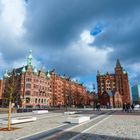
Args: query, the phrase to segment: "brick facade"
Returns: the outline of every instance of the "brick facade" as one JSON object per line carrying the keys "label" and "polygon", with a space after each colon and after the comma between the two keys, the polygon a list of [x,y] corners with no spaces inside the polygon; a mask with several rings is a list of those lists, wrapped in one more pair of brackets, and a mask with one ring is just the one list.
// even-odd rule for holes
{"label": "brick facade", "polygon": [[6,95],[8,82],[7,78],[8,74],[10,74],[13,79],[17,83],[14,95],[12,102],[22,107],[28,107],[33,108],[31,107],[37,108],[49,106],[64,106],[81,105],[86,105],[88,102],[88,95],[85,87],[78,83],[73,81],[68,77],[64,76],[56,75],[55,70],[50,71],[46,72],[43,70],[37,70],[32,64],[32,55],[30,54],[28,58],[28,61],[27,66],[24,66],[20,68],[16,69],[9,73],[8,72],[4,74],[3,91],[3,105],[9,104],[8,103]]}
{"label": "brick facade", "polygon": [[108,103],[110,106],[117,107],[121,107],[123,103],[129,103],[131,102],[130,95],[129,85],[128,76],[127,72],[124,70],[120,64],[119,60],[118,59],[116,65],[115,69],[115,73],[114,74],[110,74],[108,73],[104,75],[98,72],[97,76],[98,94],[99,100],[101,104],[102,105],[106,106]]}
{"label": "brick facade", "polygon": [[0,80],[0,106],[2,103],[2,90],[3,84],[3,80]]}

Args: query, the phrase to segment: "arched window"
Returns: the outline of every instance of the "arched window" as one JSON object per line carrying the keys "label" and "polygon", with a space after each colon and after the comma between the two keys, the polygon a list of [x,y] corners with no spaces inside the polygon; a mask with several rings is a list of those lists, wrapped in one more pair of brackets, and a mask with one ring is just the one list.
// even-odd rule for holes
{"label": "arched window", "polygon": [[26,99],[26,103],[30,103],[30,98],[27,97]]}
{"label": "arched window", "polygon": [[39,98],[38,103],[40,103],[40,99]]}
{"label": "arched window", "polygon": [[28,95],[30,95],[30,90],[27,90],[25,94]]}
{"label": "arched window", "polygon": [[46,99],[44,99],[44,103],[46,104]]}
{"label": "arched window", "polygon": [[37,103],[37,97],[35,100],[35,103]]}
{"label": "arched window", "polygon": [[31,78],[27,78],[26,80],[27,82],[31,82]]}
{"label": "arched window", "polygon": [[43,102],[43,98],[41,102],[42,104]]}
{"label": "arched window", "polygon": [[31,84],[27,83],[26,86],[26,88],[31,88]]}

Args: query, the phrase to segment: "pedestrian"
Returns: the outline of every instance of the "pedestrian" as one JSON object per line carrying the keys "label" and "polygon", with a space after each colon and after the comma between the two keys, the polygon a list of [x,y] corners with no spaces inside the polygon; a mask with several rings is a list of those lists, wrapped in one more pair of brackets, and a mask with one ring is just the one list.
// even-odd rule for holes
{"label": "pedestrian", "polygon": [[97,103],[97,111],[99,111],[100,103]]}
{"label": "pedestrian", "polygon": [[99,107],[101,107],[99,102],[98,104],[98,111],[101,111],[101,108]]}
{"label": "pedestrian", "polygon": [[127,104],[125,102],[124,107],[126,113],[127,111]]}
{"label": "pedestrian", "polygon": [[129,102],[126,106],[128,114],[129,112],[130,114],[130,106]]}
{"label": "pedestrian", "polygon": [[134,111],[134,104],[132,102],[131,107],[133,113]]}
{"label": "pedestrian", "polygon": [[126,104],[123,104],[123,108],[122,111],[125,112],[125,108],[126,110],[125,105]]}

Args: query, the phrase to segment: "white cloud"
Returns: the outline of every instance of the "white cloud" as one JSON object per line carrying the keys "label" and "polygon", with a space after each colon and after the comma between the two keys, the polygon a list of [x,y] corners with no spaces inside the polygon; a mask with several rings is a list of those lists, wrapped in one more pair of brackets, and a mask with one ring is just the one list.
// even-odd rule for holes
{"label": "white cloud", "polygon": [[81,39],[75,43],[73,43],[72,47],[68,48],[70,49],[67,51],[71,53],[73,58],[77,61],[78,58],[80,62],[79,64],[85,66],[84,68],[88,68],[89,70],[89,71],[94,69],[94,70],[99,68],[99,69],[103,67],[103,65],[105,65],[108,60],[108,54],[114,51],[113,50],[111,47],[104,47],[104,49],[101,49],[96,46],[91,46],[90,43],[93,43],[95,38],[91,35],[90,36],[90,31],[86,31],[88,30],[81,32]]}
{"label": "white cloud", "polygon": [[23,34],[24,32],[23,26],[22,26],[25,19],[26,10],[25,8],[24,1],[22,0],[1,0],[1,18],[0,16],[1,22],[6,30],[8,30],[9,33],[19,36]]}
{"label": "white cloud", "polygon": [[1,68],[5,68],[6,66],[6,64],[4,60],[1,52],[0,53],[0,66]]}
{"label": "white cloud", "polygon": [[81,78],[80,80],[80,77],[74,77],[73,76],[72,81],[79,82],[80,82]]}
{"label": "white cloud", "polygon": [[93,81],[90,81],[86,82],[85,86],[89,91],[93,91]]}
{"label": "white cloud", "polygon": [[88,44],[93,43],[94,39],[94,38],[91,34],[90,36],[90,31],[86,30],[82,32],[80,36],[81,37],[81,41],[84,43]]}
{"label": "white cloud", "polygon": [[23,25],[26,15],[26,9],[25,5],[24,0],[0,0],[0,33],[1,31],[0,38],[0,57],[1,65],[0,63],[1,69],[7,69],[19,66],[24,63],[21,59],[23,59],[19,57],[23,56],[24,50],[30,45],[27,45],[25,41],[23,43],[23,38],[22,38],[25,31],[24,27],[23,29]]}
{"label": "white cloud", "polygon": [[[113,51],[114,50],[110,47],[98,48],[97,46],[93,46],[91,45],[96,38],[94,38],[92,35],[91,36],[89,31],[86,31],[86,33],[85,30],[78,36],[82,37],[77,40],[78,41],[73,42],[70,46],[65,48],[63,51],[61,50],[51,52],[51,56],[47,61],[60,72],[64,72],[72,76],[84,76],[94,74],[96,74],[97,70],[102,70],[103,67],[105,71],[109,67],[107,66],[109,53],[112,53]],[[50,55],[49,53],[48,55]]]}

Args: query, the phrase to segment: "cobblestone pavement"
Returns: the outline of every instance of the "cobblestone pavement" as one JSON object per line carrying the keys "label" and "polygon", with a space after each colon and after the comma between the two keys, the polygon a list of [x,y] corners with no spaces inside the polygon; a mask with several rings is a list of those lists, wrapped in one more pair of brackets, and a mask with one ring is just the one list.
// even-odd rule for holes
{"label": "cobblestone pavement", "polygon": [[[69,115],[65,115],[62,113],[51,113],[53,112],[45,114],[39,115],[33,115],[37,117],[37,120],[34,122],[24,123],[20,124],[12,125],[12,127],[20,128],[20,129],[13,131],[8,132],[0,131],[0,140],[15,140],[15,139],[30,135],[36,133],[42,132],[43,131],[47,131],[54,128],[64,125],[66,125],[66,119],[68,116]],[[16,116],[20,116],[20,117],[24,115],[25,116],[32,116],[32,113],[16,113],[11,115],[14,117]],[[7,117],[7,114],[1,114],[0,119],[1,120],[3,118]],[[91,113],[87,115],[89,116],[93,116],[97,114],[98,113],[93,114],[95,113]],[[0,128],[3,128],[8,126],[0,124]],[[72,116],[76,116],[79,114],[74,114],[76,115],[72,115]]]}
{"label": "cobblestone pavement", "polygon": [[[74,137],[70,140],[140,140],[140,113],[129,113],[117,112],[111,116],[107,119],[101,123],[88,129],[88,130],[83,133],[79,134],[77,132],[77,136],[78,137]],[[75,133],[76,133],[76,132],[72,132]]]}
{"label": "cobblestone pavement", "polygon": [[[18,130],[7,132],[0,131],[0,140],[15,140],[17,138],[22,137],[27,135],[31,135],[32,133],[36,133],[42,131],[48,130],[52,128],[56,127],[63,124],[64,120],[65,120],[65,116],[62,116],[62,114],[58,114],[59,113],[55,114],[51,114],[51,116],[47,117],[47,114],[45,115],[39,115],[38,119],[34,122],[24,123],[20,124],[12,125],[12,127],[21,128]],[[44,117],[44,118],[40,119],[40,117]],[[7,127],[2,125],[1,127]],[[45,117],[46,116],[46,119]]]}
{"label": "cobblestone pavement", "polygon": [[[63,137],[63,140],[114,140],[140,140],[140,112],[134,113],[126,113],[119,111],[118,111],[111,115],[104,115],[107,117],[101,117],[101,119],[96,119],[99,121],[92,121],[91,127],[86,124],[87,125],[81,127],[77,127],[64,132],[65,133],[67,133],[67,135],[71,135],[71,137]],[[11,126],[19,128],[21,129],[9,132],[4,132],[0,131],[0,140],[13,140],[26,136],[44,131],[47,131],[60,126],[65,125],[66,125],[65,121],[68,116],[58,112],[59,113],[50,113],[42,115],[37,115],[37,121],[33,122],[14,125]],[[94,116],[98,114],[104,112],[90,111],[86,111],[83,113],[81,112],[82,115]],[[24,115],[25,114],[18,114],[18,116]],[[0,127],[5,127],[0,124],[1,125]],[[55,139],[59,140],[59,137]],[[2,118],[6,115],[0,117],[1,118]],[[27,114],[26,115],[31,115],[29,114],[31,113]],[[17,114],[14,115],[17,116]]]}

